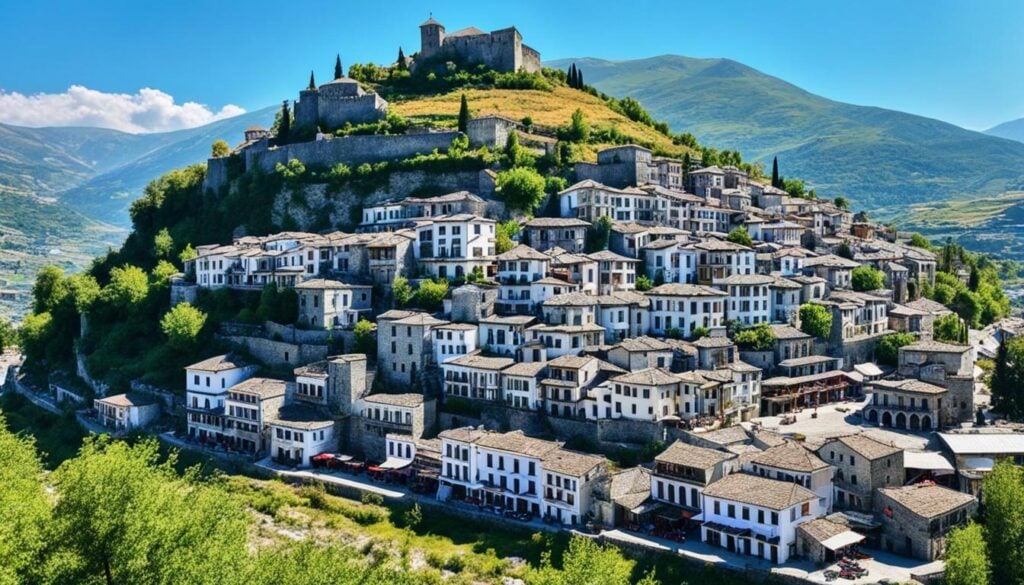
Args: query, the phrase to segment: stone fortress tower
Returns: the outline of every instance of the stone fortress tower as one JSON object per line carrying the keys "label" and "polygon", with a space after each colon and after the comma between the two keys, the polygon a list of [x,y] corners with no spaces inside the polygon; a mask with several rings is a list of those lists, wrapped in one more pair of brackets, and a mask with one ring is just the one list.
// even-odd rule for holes
{"label": "stone fortress tower", "polygon": [[542,71],[540,53],[522,42],[522,36],[514,26],[487,33],[475,27],[469,27],[447,34],[443,25],[432,17],[420,25],[421,47],[417,60],[422,61],[437,56],[447,56],[460,59],[470,63],[480,63],[495,71],[510,72],[522,70],[533,73]]}
{"label": "stone fortress tower", "polygon": [[320,129],[326,132],[342,127],[347,123],[358,124],[373,122],[383,119],[387,114],[388,102],[375,93],[365,91],[356,80],[342,76],[317,87],[311,72],[309,87],[299,92],[299,99],[294,105],[295,129],[313,130]]}

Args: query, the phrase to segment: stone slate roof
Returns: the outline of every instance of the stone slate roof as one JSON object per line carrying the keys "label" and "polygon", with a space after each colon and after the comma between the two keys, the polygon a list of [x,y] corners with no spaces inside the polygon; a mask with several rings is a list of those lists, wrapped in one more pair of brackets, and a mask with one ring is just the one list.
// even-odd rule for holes
{"label": "stone slate roof", "polygon": [[799,525],[796,530],[802,531],[815,541],[822,543],[835,536],[850,531],[849,526],[823,518],[817,518]]}
{"label": "stone slate roof", "polygon": [[947,514],[977,500],[972,495],[929,483],[924,483],[894,488],[879,488],[880,493],[890,498],[904,507],[912,513],[925,518],[932,518]]}
{"label": "stone slate roof", "polygon": [[597,305],[597,298],[593,295],[580,292],[568,292],[550,297],[543,302],[543,306],[593,306]]}
{"label": "stone slate roof", "polygon": [[528,228],[550,228],[573,227],[588,227],[591,225],[589,222],[575,218],[557,218],[542,217],[534,218],[523,225]]}
{"label": "stone slate roof", "polygon": [[[878,459],[902,451],[900,448],[886,444],[871,438],[863,434],[857,434],[835,438],[836,441],[846,446],[856,453],[870,460]],[[830,443],[827,443],[818,451],[820,452]]]}
{"label": "stone slate roof", "polygon": [[913,351],[935,352],[946,353],[964,353],[970,350],[970,346],[957,344],[947,343],[936,341],[919,341],[899,348],[902,350]]}
{"label": "stone slate roof", "polygon": [[404,407],[416,407],[421,405],[425,402],[423,394],[410,393],[398,394],[377,393],[362,397],[364,401],[376,404]]}
{"label": "stone slate roof", "polygon": [[703,440],[709,442],[724,446],[749,441],[749,437],[741,426],[737,426],[727,427],[704,433],[694,434],[694,436]]}
{"label": "stone slate roof", "polygon": [[734,454],[722,451],[691,445],[677,440],[664,451],[655,457],[655,462],[662,462],[702,469],[709,469],[722,462],[735,458]]}
{"label": "stone slate roof", "polygon": [[666,283],[653,288],[646,292],[648,296],[675,296],[698,297],[707,297],[716,296],[721,297],[728,296],[726,292],[708,286],[676,283]]}
{"label": "stone slate roof", "polygon": [[647,336],[641,336],[628,338],[618,343],[616,347],[620,347],[625,350],[631,352],[660,351],[667,351],[672,349],[670,345],[661,340]]}
{"label": "stone slate roof", "polygon": [[501,370],[514,364],[516,361],[510,358],[496,357],[489,357],[476,354],[468,354],[447,361],[445,365],[451,365],[489,370]]}
{"label": "stone slate roof", "polygon": [[787,324],[772,324],[771,326],[776,339],[782,340],[803,339],[810,339],[812,336],[801,331],[795,327]]}
{"label": "stone slate roof", "polygon": [[326,378],[328,377],[328,360],[321,360],[294,369],[293,372],[295,376]]}
{"label": "stone slate roof", "polygon": [[784,510],[799,504],[817,499],[818,495],[797,483],[781,481],[743,473],[735,473],[727,476],[707,486],[704,491],[705,496],[737,502],[779,511]]}
{"label": "stone slate roof", "polygon": [[658,386],[672,384],[676,384],[680,382],[679,378],[670,373],[658,368],[648,368],[627,373],[611,379],[612,382],[617,383],[652,386]]}
{"label": "stone slate roof", "polygon": [[294,288],[299,289],[308,289],[312,290],[364,288],[368,289],[373,287],[368,285],[352,285],[333,280],[321,279],[309,279],[295,285]]}
{"label": "stone slate roof", "polygon": [[889,390],[892,390],[923,394],[937,395],[946,393],[948,389],[915,379],[906,379],[904,380],[879,380],[872,382],[874,386]]}
{"label": "stone slate roof", "polygon": [[560,449],[560,443],[529,437],[520,430],[507,433],[493,432],[486,432],[477,438],[474,443],[482,447],[510,452],[531,457],[541,458],[556,449]]}
{"label": "stone slate roof", "polygon": [[201,361],[186,367],[187,370],[198,370],[208,372],[220,372],[238,368],[246,367],[247,364],[232,354],[221,354],[223,355],[214,356]]}
{"label": "stone slate roof", "polygon": [[545,362],[520,362],[512,365],[502,371],[502,374],[508,376],[535,377],[549,365]]}
{"label": "stone slate roof", "polygon": [[547,453],[542,459],[542,466],[544,471],[549,471],[572,477],[581,477],[595,468],[605,463],[604,458],[569,450],[563,448],[559,448]]}
{"label": "stone slate roof", "polygon": [[145,406],[157,404],[157,399],[152,397],[136,393],[130,392],[128,393],[98,398],[98,401],[112,406],[123,407],[132,407]]}
{"label": "stone slate roof", "polygon": [[812,452],[795,441],[787,441],[782,444],[768,449],[753,458],[752,462],[759,465],[798,472],[810,473],[830,466]]}
{"label": "stone slate roof", "polygon": [[283,381],[265,378],[250,378],[230,388],[230,391],[251,393],[259,395],[262,399],[285,395],[286,391],[287,383]]}
{"label": "stone slate roof", "polygon": [[327,413],[319,409],[299,404],[281,406],[275,416],[268,417],[268,424],[303,430],[321,429],[333,425],[334,421]]}
{"label": "stone slate roof", "polygon": [[704,336],[692,342],[693,345],[699,348],[722,348],[732,346],[734,342],[725,336]]}
{"label": "stone slate roof", "polygon": [[496,259],[500,261],[521,260],[533,260],[549,262],[551,258],[529,246],[523,244],[519,244],[510,250],[496,256]]}

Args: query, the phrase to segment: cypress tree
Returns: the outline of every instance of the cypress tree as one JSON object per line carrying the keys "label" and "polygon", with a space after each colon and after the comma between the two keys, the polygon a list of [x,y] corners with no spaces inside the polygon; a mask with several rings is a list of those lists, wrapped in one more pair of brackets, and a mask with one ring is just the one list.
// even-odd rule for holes
{"label": "cypress tree", "polygon": [[340,57],[340,53],[336,57],[336,61],[334,69],[334,79],[339,79],[343,77],[342,64]]}
{"label": "cypress tree", "polygon": [[576,72],[575,63],[571,64],[567,74],[567,85],[571,88],[575,88],[575,70]]}
{"label": "cypress tree", "polygon": [[771,185],[776,188],[779,188],[779,181],[780,181],[777,157],[773,157],[773,160]]}
{"label": "cypress tree", "polygon": [[403,71],[407,69],[406,58],[403,50],[401,46],[398,51],[397,66],[398,70]]}
{"label": "cypress tree", "polygon": [[281,119],[277,134],[277,141],[278,145],[283,145],[289,143],[290,133],[291,113],[290,113],[288,100],[282,101]]}
{"label": "cypress tree", "polygon": [[1007,344],[1005,338],[999,345],[995,361],[995,365],[990,382],[990,387],[993,399],[993,406],[996,411],[1013,418],[1016,413],[1015,397],[1012,392],[1008,360]]}
{"label": "cypress tree", "polygon": [[308,89],[311,90],[315,90],[316,88],[315,80],[313,71],[311,71]]}
{"label": "cypress tree", "polygon": [[980,283],[980,272],[977,265],[972,265],[970,274],[968,282],[968,288],[972,291],[976,292]]}
{"label": "cypress tree", "polygon": [[466,133],[468,128],[468,123],[470,116],[467,99],[465,94],[462,94],[458,120],[458,130],[461,132]]}
{"label": "cypress tree", "polygon": [[583,79],[583,75],[581,69],[577,69],[576,73],[576,77],[577,89],[581,90],[585,88],[585,84]]}

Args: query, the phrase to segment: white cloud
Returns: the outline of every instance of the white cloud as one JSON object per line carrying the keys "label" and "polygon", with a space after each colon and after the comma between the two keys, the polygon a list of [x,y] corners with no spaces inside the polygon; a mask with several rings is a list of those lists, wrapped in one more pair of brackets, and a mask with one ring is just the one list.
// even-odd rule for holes
{"label": "white cloud", "polygon": [[0,90],[0,122],[28,127],[57,126],[82,126],[110,128],[131,133],[162,132],[195,127],[244,113],[244,109],[229,103],[216,112],[197,102],[175,103],[173,96],[157,89],[143,88],[134,94],[106,93],[73,84],[66,92],[55,94],[44,93],[28,95]]}

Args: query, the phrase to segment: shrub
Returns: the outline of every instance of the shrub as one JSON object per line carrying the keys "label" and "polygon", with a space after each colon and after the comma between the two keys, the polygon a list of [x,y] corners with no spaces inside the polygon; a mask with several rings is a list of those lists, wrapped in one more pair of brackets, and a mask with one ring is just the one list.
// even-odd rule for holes
{"label": "shrub", "polygon": [[544,196],[546,183],[543,177],[532,168],[519,167],[499,173],[496,182],[500,197],[510,209],[531,212],[539,205]]}
{"label": "shrub", "polygon": [[807,334],[823,339],[827,339],[831,335],[832,319],[832,313],[825,306],[809,303],[800,306],[799,310],[800,324],[800,330]]}

